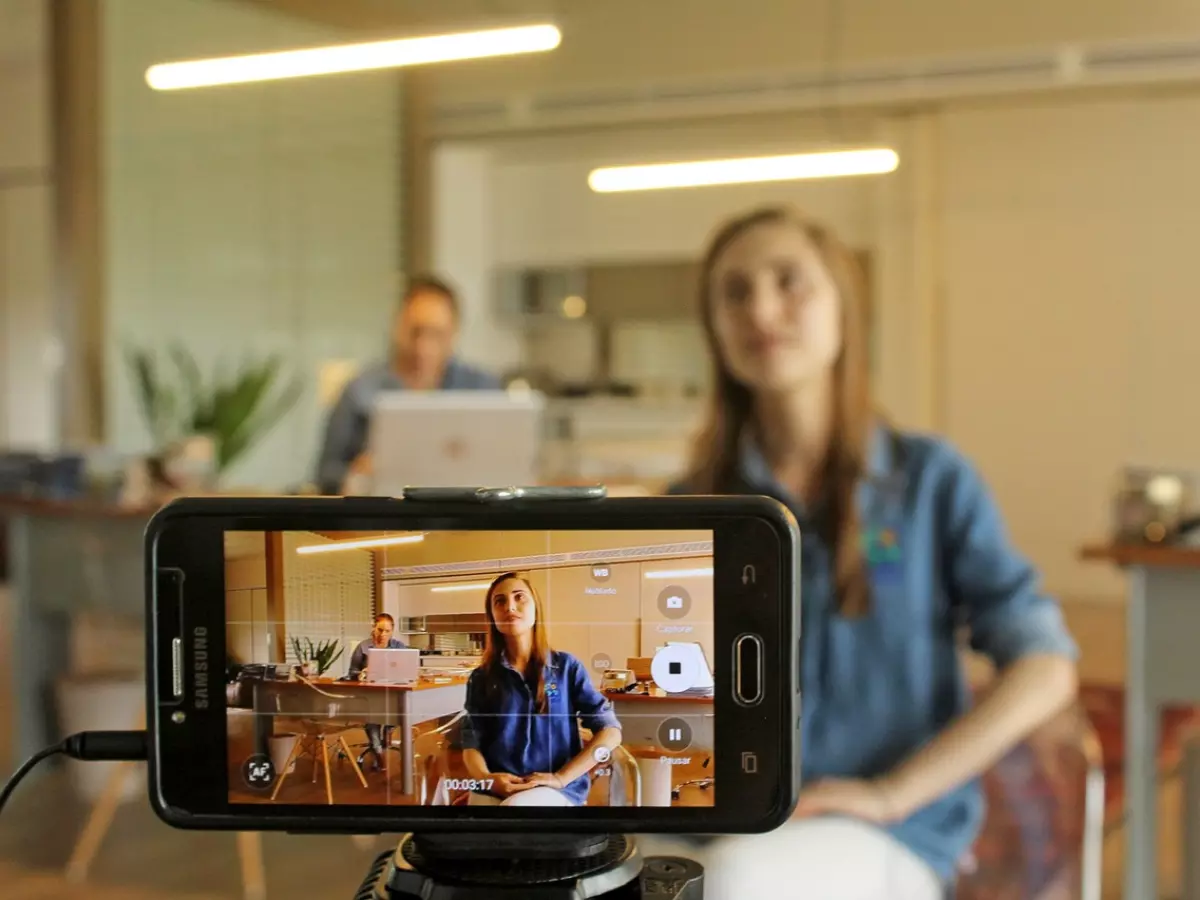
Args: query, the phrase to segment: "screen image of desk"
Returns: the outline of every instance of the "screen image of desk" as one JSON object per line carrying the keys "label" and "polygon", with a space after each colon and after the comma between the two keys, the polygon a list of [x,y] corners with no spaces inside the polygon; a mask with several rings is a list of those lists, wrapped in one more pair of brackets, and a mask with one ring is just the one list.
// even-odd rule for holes
{"label": "screen image of desk", "polygon": [[[230,665],[227,693],[228,792],[231,803],[473,805],[511,799],[495,786],[495,773],[529,780],[539,773],[572,773],[557,791],[574,806],[711,805],[715,802],[711,681],[713,539],[709,531],[578,531],[544,532],[226,532],[226,642]],[[421,675],[413,685],[377,684],[362,679],[367,648],[404,647],[421,651]],[[605,691],[605,674],[658,653],[684,662],[658,668],[666,684],[639,685],[641,696]],[[517,673],[507,660],[526,651],[542,662]]]}

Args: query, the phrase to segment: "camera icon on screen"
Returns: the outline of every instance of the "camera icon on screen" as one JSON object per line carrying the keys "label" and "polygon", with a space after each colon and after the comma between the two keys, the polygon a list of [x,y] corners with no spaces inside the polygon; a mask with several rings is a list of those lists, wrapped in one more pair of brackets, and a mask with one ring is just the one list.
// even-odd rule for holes
{"label": "camera icon on screen", "polygon": [[680,619],[684,617],[690,612],[692,605],[690,594],[680,585],[667,585],[659,594],[657,598],[657,604],[660,614],[668,619]]}

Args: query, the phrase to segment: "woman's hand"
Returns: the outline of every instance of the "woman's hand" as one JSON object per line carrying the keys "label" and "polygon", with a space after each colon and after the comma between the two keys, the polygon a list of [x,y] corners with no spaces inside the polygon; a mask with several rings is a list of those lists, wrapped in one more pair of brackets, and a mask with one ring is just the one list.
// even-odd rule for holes
{"label": "woman's hand", "polygon": [[818,781],[801,791],[794,817],[803,818],[820,815],[842,815],[877,824],[887,824],[902,817],[896,809],[889,790],[883,784],[862,779],[840,779],[832,778]]}
{"label": "woman's hand", "polygon": [[533,786],[524,778],[508,773],[490,773],[485,777],[492,780],[491,793],[504,798],[528,789]]}
{"label": "woman's hand", "polygon": [[558,775],[551,773],[535,773],[525,778],[525,784],[530,787],[542,786],[552,788],[557,790],[561,790],[566,786]]}

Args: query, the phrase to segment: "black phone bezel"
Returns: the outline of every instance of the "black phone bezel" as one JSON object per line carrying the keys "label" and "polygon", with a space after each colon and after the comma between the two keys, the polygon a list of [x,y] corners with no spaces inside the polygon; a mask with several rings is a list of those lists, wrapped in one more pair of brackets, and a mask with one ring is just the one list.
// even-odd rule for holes
{"label": "black phone bezel", "polygon": [[[510,831],[753,833],[774,829],[791,815],[799,786],[799,531],[792,513],[772,498],[740,496],[700,497],[680,496],[549,502],[520,501],[484,506],[468,502],[425,502],[387,498],[183,498],[156,512],[146,529],[148,775],[152,807],[165,822],[183,828],[339,833]],[[587,812],[524,808],[515,816],[504,807],[229,804],[223,662],[209,676],[207,704],[197,704],[196,628],[203,628],[208,660],[225,660],[223,533],[228,530],[269,531],[387,530],[539,530],[712,529],[714,544],[714,589],[738,599],[714,604],[715,710],[713,757],[716,781],[715,806],[686,808],[589,808]],[[731,655],[735,639],[749,631],[761,636],[767,682],[762,703],[746,708],[734,699]],[[181,638],[183,700],[175,700],[172,689],[172,641]],[[743,772],[744,753],[756,754],[756,772]],[[222,602],[206,607],[190,597],[217,596]],[[754,583],[743,583],[747,565],[755,567]],[[184,713],[182,724],[171,720],[174,712]]]}

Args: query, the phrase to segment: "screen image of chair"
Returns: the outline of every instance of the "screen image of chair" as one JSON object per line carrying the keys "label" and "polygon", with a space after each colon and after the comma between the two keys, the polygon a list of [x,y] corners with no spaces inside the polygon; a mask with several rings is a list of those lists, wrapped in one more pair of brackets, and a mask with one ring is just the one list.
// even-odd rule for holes
{"label": "screen image of chair", "polygon": [[361,727],[366,714],[365,706],[358,697],[327,692],[305,681],[311,690],[295,710],[279,709],[280,714],[289,716],[285,728],[297,734],[297,739],[280,774],[271,795],[272,800],[277,799],[292,769],[293,764],[300,755],[308,752],[313,758],[313,783],[317,780],[318,771],[323,768],[327,803],[334,804],[330,754],[330,744],[334,745],[336,758],[339,750],[346,756],[363,788],[367,788],[368,784],[346,741],[346,734]]}

